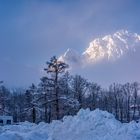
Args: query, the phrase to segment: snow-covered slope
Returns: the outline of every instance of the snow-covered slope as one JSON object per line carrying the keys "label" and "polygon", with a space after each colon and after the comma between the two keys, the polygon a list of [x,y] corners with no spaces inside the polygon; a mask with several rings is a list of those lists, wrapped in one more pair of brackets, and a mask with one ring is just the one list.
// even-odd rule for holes
{"label": "snow-covered slope", "polygon": [[75,51],[71,49],[67,49],[67,51],[63,54],[65,55],[60,56],[59,60],[60,59],[62,61],[75,62],[79,62],[80,58],[80,55]]}
{"label": "snow-covered slope", "polygon": [[103,38],[99,38],[95,39],[91,42],[90,43],[89,47],[85,50],[83,54],[89,62],[90,61],[95,61],[107,58],[109,60],[115,59],[119,58],[129,51],[135,51],[136,47],[140,46],[140,35],[136,34],[137,33],[132,33],[128,31],[124,30],[122,30],[110,35],[104,36]]}
{"label": "snow-covered slope", "polygon": [[113,34],[109,35],[107,35],[101,38],[97,38],[90,42],[89,47],[81,54],[79,54],[72,50],[68,49],[65,54],[60,57],[61,59],[62,60],[70,64],[77,63],[77,62],[82,64],[85,65],[88,61],[88,64],[93,64],[93,62],[97,62],[100,60],[116,60],[127,53],[128,52],[132,52],[136,51],[137,47],[140,47],[140,35],[130,32],[126,30],[120,30]]}
{"label": "snow-covered slope", "polygon": [[70,65],[71,68],[73,65],[75,66],[80,65],[81,65],[81,55],[77,53],[79,52],[75,52],[77,51],[71,49],[67,49],[67,50],[64,54],[59,57],[59,60],[62,61],[63,61]]}
{"label": "snow-covered slope", "polygon": [[54,121],[50,124],[43,123],[43,122],[37,125],[30,123],[26,122],[19,125],[9,126],[0,127],[0,140],[140,140],[140,123],[130,122],[132,123],[127,124],[123,124],[116,120],[114,116],[106,111],[102,111],[97,109],[95,111],[91,111],[88,109],[85,110],[81,109],[75,117],[70,116],[64,117],[62,121]]}

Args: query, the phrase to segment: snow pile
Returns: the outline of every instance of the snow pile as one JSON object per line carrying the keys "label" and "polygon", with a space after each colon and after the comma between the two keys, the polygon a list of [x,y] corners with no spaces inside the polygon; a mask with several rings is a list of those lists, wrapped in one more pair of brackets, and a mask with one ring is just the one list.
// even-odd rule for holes
{"label": "snow pile", "polygon": [[6,126],[0,127],[0,140],[140,140],[140,123],[130,122],[132,123],[127,124],[123,124],[116,120],[113,115],[105,111],[101,111],[97,109],[95,111],[91,111],[87,109],[85,110],[81,109],[77,115],[73,117],[71,116],[64,117],[62,121],[54,121],[50,124],[43,123],[43,122],[37,125],[27,122],[19,124],[21,125]]}

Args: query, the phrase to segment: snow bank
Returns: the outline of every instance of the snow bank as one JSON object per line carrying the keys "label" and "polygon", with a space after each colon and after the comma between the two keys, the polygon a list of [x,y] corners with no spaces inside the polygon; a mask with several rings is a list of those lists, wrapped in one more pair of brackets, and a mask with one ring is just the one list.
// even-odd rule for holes
{"label": "snow bank", "polygon": [[97,109],[95,111],[91,111],[88,109],[85,110],[81,109],[76,116],[72,117],[73,116],[68,116],[64,117],[62,121],[54,121],[50,124],[43,123],[43,122],[39,124],[38,125],[27,122],[21,123],[20,125],[16,125],[6,126],[0,127],[0,140],[140,140],[140,123],[130,122],[132,123],[127,124],[123,124],[116,120],[113,115],[105,111],[101,111]]}

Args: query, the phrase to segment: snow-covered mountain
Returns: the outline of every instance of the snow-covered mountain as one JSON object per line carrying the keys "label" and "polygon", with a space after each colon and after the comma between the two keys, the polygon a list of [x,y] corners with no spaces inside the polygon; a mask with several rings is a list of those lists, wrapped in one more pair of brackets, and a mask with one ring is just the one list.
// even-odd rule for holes
{"label": "snow-covered mountain", "polygon": [[91,41],[89,47],[85,50],[83,54],[86,58],[87,61],[88,59],[88,62],[102,60],[102,59],[115,60],[118,58],[119,58],[129,51],[135,51],[136,47],[139,46],[140,46],[140,35],[136,34],[137,33],[132,33],[128,31],[124,30],[121,30],[111,35],[107,35],[101,38],[94,39],[92,42]]}
{"label": "snow-covered mountain", "polygon": [[77,53],[79,52],[75,52],[77,51],[71,49],[67,49],[67,50],[64,54],[59,57],[59,60],[62,61],[63,61],[69,64],[70,65],[76,65],[81,63],[81,55]]}
{"label": "snow-covered mountain", "polygon": [[60,57],[60,59],[70,64],[73,63],[80,63],[84,64],[88,62],[88,63],[93,64],[94,62],[98,62],[102,60],[116,60],[126,54],[130,51],[132,52],[136,51],[137,47],[140,47],[140,35],[136,34],[138,33],[133,33],[126,30],[121,30],[114,33],[115,34],[107,35],[101,38],[97,38],[90,42],[89,46],[82,54],[78,54],[78,53],[72,50],[68,49],[65,54]]}

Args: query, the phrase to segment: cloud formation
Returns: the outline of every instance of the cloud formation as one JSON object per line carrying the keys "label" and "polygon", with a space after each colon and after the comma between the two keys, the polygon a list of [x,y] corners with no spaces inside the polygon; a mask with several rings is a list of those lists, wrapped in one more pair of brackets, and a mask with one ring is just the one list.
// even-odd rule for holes
{"label": "cloud formation", "polygon": [[138,81],[140,80],[138,76],[136,75],[139,75],[139,71],[140,70],[136,69],[140,67],[139,59],[140,49],[140,35],[130,32],[126,30],[122,30],[114,33],[114,34],[95,39],[90,43],[89,47],[85,49],[85,50],[82,54],[78,54],[76,53],[72,50],[68,49],[65,54],[61,56],[60,59],[64,61],[70,65],[71,69],[70,69],[73,74],[80,74],[92,81],[96,82],[102,85],[103,86],[107,86],[112,83],[115,82],[121,83]]}
{"label": "cloud formation", "polygon": [[[140,9],[140,2],[136,0],[132,1],[133,0],[106,0],[102,1],[96,0],[89,0],[67,1],[63,0],[31,1],[26,0],[22,1],[13,1],[8,0],[4,1],[0,1],[0,16],[1,20],[0,25],[0,67],[1,65],[0,74],[0,80],[3,80],[11,86],[21,86],[28,85],[35,81],[39,81],[41,75],[40,73],[40,69],[43,69],[43,64],[51,58],[54,54],[58,56],[68,48],[71,48],[81,54],[89,42],[94,38],[100,37],[114,32],[120,29],[127,29],[140,34],[140,21],[139,17]],[[14,77],[13,75],[17,75],[18,72],[18,76]]]}

